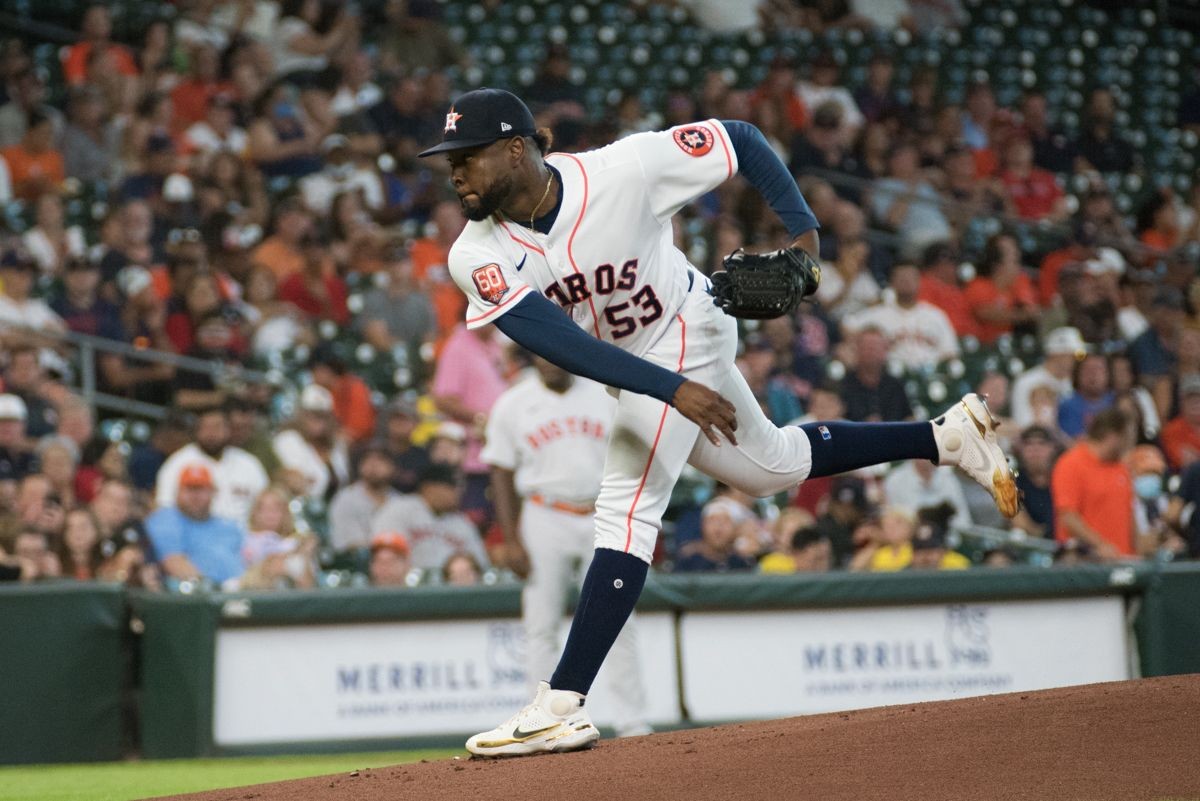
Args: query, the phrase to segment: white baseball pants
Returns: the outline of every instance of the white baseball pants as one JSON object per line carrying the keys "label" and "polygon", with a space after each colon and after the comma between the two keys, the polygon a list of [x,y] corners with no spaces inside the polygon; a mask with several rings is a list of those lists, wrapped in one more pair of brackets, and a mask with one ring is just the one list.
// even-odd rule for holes
{"label": "white baseball pants", "polygon": [[[522,616],[526,634],[528,677],[532,693],[539,680],[549,680],[561,655],[559,632],[567,607],[568,592],[571,586],[580,586],[593,558],[593,517],[558,510],[524,501],[519,524],[521,537],[529,556],[531,570],[522,590]],[[600,675],[610,686],[615,702],[611,715],[618,735],[631,732],[643,733],[647,728],[644,716],[645,692],[637,649],[635,615],[627,622],[606,658]]]}
{"label": "white baseball pants", "polygon": [[736,446],[723,439],[720,446],[713,446],[696,425],[670,406],[648,396],[630,392],[620,392],[599,496],[597,501],[595,546],[624,551],[651,563],[663,513],[685,462],[726,484],[758,497],[767,496],[796,486],[806,478],[811,468],[811,445],[800,427],[777,428],[765,415],[734,363],[737,349],[737,322],[714,306],[705,280],[699,276],[676,318],[644,358],[710,387],[735,404],[738,427]]}

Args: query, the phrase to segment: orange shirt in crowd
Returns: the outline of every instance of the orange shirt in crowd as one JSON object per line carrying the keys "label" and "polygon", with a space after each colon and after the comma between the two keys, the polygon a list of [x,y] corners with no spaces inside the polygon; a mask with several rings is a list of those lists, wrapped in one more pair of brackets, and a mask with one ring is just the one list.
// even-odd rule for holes
{"label": "orange shirt in crowd", "polygon": [[370,390],[362,379],[349,373],[338,378],[332,393],[334,401],[334,414],[349,438],[355,443],[369,438],[374,432],[376,421],[376,413],[370,397]]}
{"label": "orange shirt in crowd", "polygon": [[172,127],[173,134],[180,135],[190,126],[205,119],[209,100],[222,91],[232,91],[231,85],[213,81],[203,81],[188,79],[177,84],[171,92],[173,110]]}
{"label": "orange shirt in crowd", "polygon": [[292,247],[277,236],[271,236],[266,239],[252,252],[251,259],[252,263],[264,266],[272,272],[280,286],[289,276],[302,270],[304,263],[303,253],[297,248]]}
{"label": "orange shirt in crowd", "polygon": [[448,270],[448,250],[444,248],[434,238],[424,238],[414,242],[411,251],[414,279],[428,292],[435,311],[439,339],[444,339],[464,318],[467,300],[452,279]]}
{"label": "orange shirt in crowd", "polygon": [[1156,251],[1165,252],[1174,248],[1178,243],[1178,234],[1168,235],[1154,229],[1148,229],[1140,235],[1140,240],[1143,244]]}
{"label": "orange shirt in crowd", "polygon": [[9,146],[0,152],[8,166],[14,195],[20,199],[29,200],[36,198],[45,189],[56,189],[65,179],[65,169],[62,155],[57,150],[48,150],[41,153],[31,153],[20,144]]}
{"label": "orange shirt in crowd", "polygon": [[1079,261],[1080,257],[1072,246],[1053,251],[1046,255],[1039,268],[1038,289],[1042,306],[1050,306],[1058,292],[1058,281],[1059,275],[1065,266]]}
{"label": "orange shirt in crowd", "polygon": [[1057,523],[1056,539],[1063,542],[1072,536],[1064,524],[1062,516],[1064,512],[1076,512],[1086,524],[1125,555],[1134,555],[1133,538],[1133,510],[1134,496],[1131,478],[1124,462],[1102,462],[1085,439],[1077,444],[1061,456],[1055,465],[1051,479],[1051,490]]}
{"label": "orange shirt in crowd", "polygon": [[988,147],[972,151],[973,160],[975,167],[976,176],[981,179],[993,176],[999,171],[999,160],[996,152],[992,147]]}
{"label": "orange shirt in crowd", "polygon": [[981,320],[975,313],[978,309],[1000,305],[1007,309],[1011,309],[1021,304],[1037,306],[1037,297],[1031,281],[1024,273],[1020,273],[1007,290],[1001,290],[991,278],[977,277],[968,284],[964,293],[966,301],[971,310],[977,338],[984,344],[990,344],[1003,334],[1011,332],[1011,325]]}
{"label": "orange shirt in crowd", "polygon": [[[82,42],[69,47],[63,63],[63,72],[68,83],[73,84],[83,83],[86,78],[87,60],[93,46],[91,42]],[[135,77],[140,74],[136,62],[128,49],[118,44],[109,44],[109,52],[119,73],[126,76]]]}
{"label": "orange shirt in crowd", "polygon": [[925,273],[920,279],[918,299],[929,303],[939,308],[946,314],[958,336],[974,335],[976,327],[969,303],[962,288],[955,284],[949,284]]}
{"label": "orange shirt in crowd", "polygon": [[1163,426],[1160,438],[1163,449],[1172,471],[1177,472],[1185,468],[1200,455],[1200,432],[1186,421],[1183,417],[1177,417]]}

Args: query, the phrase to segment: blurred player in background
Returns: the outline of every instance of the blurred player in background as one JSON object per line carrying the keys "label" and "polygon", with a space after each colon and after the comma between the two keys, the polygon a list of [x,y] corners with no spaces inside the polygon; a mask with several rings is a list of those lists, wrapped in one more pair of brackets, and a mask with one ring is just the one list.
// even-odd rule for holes
{"label": "blurred player in background", "polygon": [[[577,377],[539,357],[534,358],[534,373],[501,394],[490,416],[482,459],[490,465],[493,500],[509,553],[509,564],[526,580],[522,594],[522,614],[526,635],[529,687],[553,671],[560,649],[558,634],[570,587],[581,584],[593,558],[595,499],[598,495],[616,401],[594,381]],[[632,617],[615,641],[604,668],[617,700],[613,715],[618,736],[633,736],[651,732],[642,715],[644,694]]]}

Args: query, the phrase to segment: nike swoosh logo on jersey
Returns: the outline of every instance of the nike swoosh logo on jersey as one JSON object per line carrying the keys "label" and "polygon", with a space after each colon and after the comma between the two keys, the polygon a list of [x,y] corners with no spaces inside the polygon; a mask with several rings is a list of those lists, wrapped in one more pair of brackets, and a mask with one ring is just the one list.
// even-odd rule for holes
{"label": "nike swoosh logo on jersey", "polygon": [[517,264],[515,269],[519,272],[523,267],[528,256],[527,252],[523,256],[522,260]]}

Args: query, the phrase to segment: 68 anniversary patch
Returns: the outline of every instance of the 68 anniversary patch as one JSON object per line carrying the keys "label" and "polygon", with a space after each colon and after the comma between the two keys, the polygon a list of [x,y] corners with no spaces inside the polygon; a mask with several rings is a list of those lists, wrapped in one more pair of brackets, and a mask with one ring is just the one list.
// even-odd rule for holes
{"label": "68 anniversary patch", "polygon": [[708,153],[713,148],[713,135],[707,128],[695,126],[674,130],[673,135],[674,142],[687,154],[694,157],[700,157]]}

